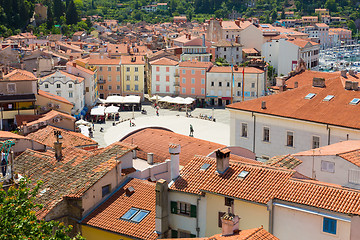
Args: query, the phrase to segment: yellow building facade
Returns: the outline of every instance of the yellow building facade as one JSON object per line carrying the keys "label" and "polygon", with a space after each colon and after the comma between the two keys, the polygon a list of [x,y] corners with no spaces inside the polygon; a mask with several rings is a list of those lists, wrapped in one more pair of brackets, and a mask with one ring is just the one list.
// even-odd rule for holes
{"label": "yellow building facade", "polygon": [[111,240],[131,240],[136,238],[131,238],[118,234],[108,231],[103,230],[88,226],[84,225],[81,226],[82,231],[82,235],[85,239],[90,240],[98,240],[102,239]]}
{"label": "yellow building facade", "polygon": [[145,63],[142,56],[122,56],[121,59],[121,74],[122,88],[122,92],[124,96],[129,95],[136,95],[140,96],[143,100],[144,95],[145,79],[144,75]]}

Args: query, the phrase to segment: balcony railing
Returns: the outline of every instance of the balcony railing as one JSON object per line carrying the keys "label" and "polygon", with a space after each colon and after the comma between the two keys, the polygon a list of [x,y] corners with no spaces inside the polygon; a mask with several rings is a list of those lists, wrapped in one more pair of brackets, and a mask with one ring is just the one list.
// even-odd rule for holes
{"label": "balcony railing", "polygon": [[105,84],[106,82],[106,80],[104,79],[98,79],[97,83],[101,84]]}
{"label": "balcony railing", "polygon": [[174,82],[174,86],[180,86],[180,82]]}

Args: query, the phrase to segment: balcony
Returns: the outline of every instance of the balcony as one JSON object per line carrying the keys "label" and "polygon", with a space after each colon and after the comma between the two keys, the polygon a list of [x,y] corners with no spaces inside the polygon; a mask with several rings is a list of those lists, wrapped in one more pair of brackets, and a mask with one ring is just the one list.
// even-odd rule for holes
{"label": "balcony", "polygon": [[181,95],[180,94],[180,91],[174,91],[174,95],[177,96]]}
{"label": "balcony", "polygon": [[106,82],[106,80],[104,79],[98,79],[97,83],[100,84],[105,84]]}
{"label": "balcony", "polygon": [[174,82],[174,86],[177,87],[181,86],[180,85],[180,82]]}
{"label": "balcony", "polygon": [[179,72],[175,72],[174,75],[174,77],[179,77],[180,73],[179,75]]}

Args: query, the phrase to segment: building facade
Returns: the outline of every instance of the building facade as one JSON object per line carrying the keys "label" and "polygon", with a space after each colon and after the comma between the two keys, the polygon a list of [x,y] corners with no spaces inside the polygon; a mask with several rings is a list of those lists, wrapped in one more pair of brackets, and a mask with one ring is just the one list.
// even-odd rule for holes
{"label": "building facade", "polygon": [[179,75],[178,62],[164,57],[157,60],[150,62],[151,68],[151,94],[153,95],[157,94],[158,95],[174,95],[175,93],[179,93]]}

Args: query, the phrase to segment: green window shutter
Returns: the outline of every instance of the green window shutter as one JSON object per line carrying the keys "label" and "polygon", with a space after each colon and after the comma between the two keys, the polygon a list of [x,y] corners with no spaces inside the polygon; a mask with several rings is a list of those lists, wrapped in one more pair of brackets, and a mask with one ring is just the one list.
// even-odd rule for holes
{"label": "green window shutter", "polygon": [[192,217],[196,218],[197,216],[197,209],[196,205],[191,205],[190,217]]}
{"label": "green window shutter", "polygon": [[178,231],[174,230],[171,230],[171,237],[174,238],[178,238]]}
{"label": "green window shutter", "polygon": [[177,202],[171,201],[171,213],[176,214],[178,213]]}
{"label": "green window shutter", "polygon": [[196,235],[194,234],[190,234],[190,238],[196,238]]}

